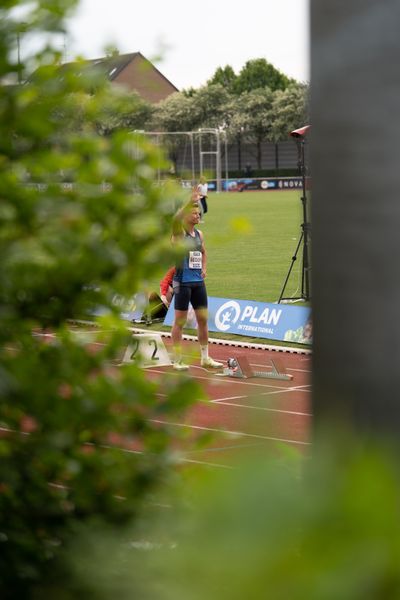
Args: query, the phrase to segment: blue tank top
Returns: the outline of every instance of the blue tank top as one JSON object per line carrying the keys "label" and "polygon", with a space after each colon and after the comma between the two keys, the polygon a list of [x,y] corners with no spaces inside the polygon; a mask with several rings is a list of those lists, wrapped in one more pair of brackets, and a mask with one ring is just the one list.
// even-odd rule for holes
{"label": "blue tank top", "polygon": [[194,237],[186,232],[184,234],[184,243],[188,246],[188,251],[183,260],[176,268],[176,271],[174,276],[174,280],[183,283],[189,283],[203,281],[202,272],[202,258],[203,256],[201,251],[202,243],[199,232],[195,228],[194,233]]}

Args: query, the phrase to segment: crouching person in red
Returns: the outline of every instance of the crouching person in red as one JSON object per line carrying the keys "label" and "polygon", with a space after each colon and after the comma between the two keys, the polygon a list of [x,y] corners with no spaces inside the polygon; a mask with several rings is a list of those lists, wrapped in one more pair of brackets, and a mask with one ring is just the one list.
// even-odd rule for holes
{"label": "crouching person in red", "polygon": [[160,297],[162,301],[166,308],[169,308],[173,295],[173,279],[176,270],[175,267],[171,267],[164,276],[160,283]]}

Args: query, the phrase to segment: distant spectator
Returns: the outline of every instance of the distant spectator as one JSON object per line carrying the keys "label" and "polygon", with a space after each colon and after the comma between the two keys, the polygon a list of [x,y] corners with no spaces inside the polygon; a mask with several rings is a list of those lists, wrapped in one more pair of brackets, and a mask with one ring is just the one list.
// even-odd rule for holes
{"label": "distant spectator", "polygon": [[203,221],[203,217],[208,211],[207,199],[208,193],[208,185],[204,176],[203,176],[201,177],[200,178],[199,183],[197,187],[197,191],[199,195],[200,208],[201,222]]}
{"label": "distant spectator", "polygon": [[248,163],[245,165],[245,169],[244,173],[246,177],[252,177],[253,173],[253,171],[252,166]]}

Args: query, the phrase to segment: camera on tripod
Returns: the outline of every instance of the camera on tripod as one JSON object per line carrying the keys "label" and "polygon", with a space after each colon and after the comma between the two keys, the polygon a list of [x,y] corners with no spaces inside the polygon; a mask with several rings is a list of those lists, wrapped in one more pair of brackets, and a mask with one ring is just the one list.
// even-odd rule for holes
{"label": "camera on tripod", "polygon": [[[307,186],[305,156],[305,139],[310,129],[311,125],[307,125],[291,131],[289,135],[295,139],[297,145],[298,155],[298,163],[299,173],[302,179],[302,195],[301,199],[303,208],[303,221],[301,225],[301,235],[294,254],[279,298],[278,303],[287,302],[308,301],[311,299],[310,280],[310,271],[311,273],[309,244],[311,236],[311,227],[307,217],[307,197],[306,192]],[[302,250],[301,294],[298,296],[284,297],[284,293],[301,245],[303,245]]]}
{"label": "camera on tripod", "polygon": [[309,125],[307,125],[295,130],[294,129],[291,133],[290,131],[290,136],[297,138],[301,138],[306,136],[311,126]]}

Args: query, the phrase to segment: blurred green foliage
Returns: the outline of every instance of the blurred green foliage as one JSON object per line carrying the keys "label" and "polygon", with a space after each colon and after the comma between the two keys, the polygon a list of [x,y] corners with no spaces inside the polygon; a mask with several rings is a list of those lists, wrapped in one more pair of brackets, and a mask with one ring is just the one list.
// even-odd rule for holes
{"label": "blurred green foliage", "polygon": [[[22,25],[15,20],[15,9],[24,8],[24,31],[34,32],[40,41],[40,34],[62,31],[64,18],[77,3],[73,0],[23,2],[16,0],[2,4],[0,18],[0,232],[0,597],[32,597],[34,586],[53,580],[62,589],[62,577],[67,578],[58,557],[78,523],[99,519],[119,527],[137,516],[156,487],[172,478],[180,454],[170,448],[177,443],[168,429],[151,421],[161,415],[178,414],[203,393],[185,377],[169,382],[150,382],[134,364],[118,369],[111,365],[128,343],[129,336],[111,301],[115,293],[130,298],[148,278],[157,277],[174,261],[169,239],[171,219],[178,193],[174,186],[155,187],[153,175],[164,159],[150,144],[109,123],[114,111],[129,104],[131,117],[143,108],[139,102],[112,91],[102,80],[82,77],[72,69],[60,75],[58,53],[51,51],[43,34],[43,48],[27,59],[36,76],[22,85],[6,85],[23,69],[16,56],[16,35]],[[92,313],[97,308],[103,309],[102,330],[87,337],[71,332],[70,320]],[[160,387],[166,395],[159,399]]]}
{"label": "blurred green foliage", "polygon": [[[133,96],[124,99],[94,77],[82,78],[72,69],[59,78],[58,55],[45,44],[28,63],[40,67],[34,79],[25,85],[0,85],[0,598],[47,599],[233,600],[271,598],[275,600],[388,600],[400,598],[399,470],[395,460],[381,448],[343,442],[342,431],[335,431],[328,444],[315,443],[309,458],[281,452],[280,456],[217,473],[179,472],[177,435],[159,423],[180,414],[203,392],[186,377],[150,382],[134,364],[117,370],[112,363],[128,343],[128,335],[111,301],[113,295],[131,296],[147,281],[155,278],[174,260],[169,242],[170,221],[179,191],[171,185],[153,186],[154,175],[163,159],[145,140],[128,134],[114,114],[121,111],[129,128],[142,109]],[[41,33],[62,31],[64,17],[77,3],[73,0],[10,0],[0,7],[0,78],[18,80],[23,67],[16,59],[16,39],[23,26],[13,18],[13,8],[25,7],[23,29]],[[99,308],[105,309],[101,331],[84,334],[71,329],[70,320]]]}
{"label": "blurred green foliage", "polygon": [[302,457],[282,451],[281,456],[256,458],[234,470],[192,477],[180,494],[174,497],[174,506],[151,518],[152,527],[129,529],[118,539],[109,531],[78,535],[69,557],[80,588],[65,590],[66,598],[76,598],[84,590],[90,590],[98,600],[122,599],[161,600],[259,600],[272,598],[278,600],[394,600],[400,597],[400,525],[399,521],[400,481],[397,459],[381,447],[366,446],[346,439],[339,450],[332,451],[331,441],[336,441],[341,431],[334,431],[329,444],[314,445],[312,456]]}

